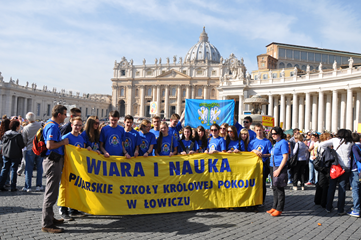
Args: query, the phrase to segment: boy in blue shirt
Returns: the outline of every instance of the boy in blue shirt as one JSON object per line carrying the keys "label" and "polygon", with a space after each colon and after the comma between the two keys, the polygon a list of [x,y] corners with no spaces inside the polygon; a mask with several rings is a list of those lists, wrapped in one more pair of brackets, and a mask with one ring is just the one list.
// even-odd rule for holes
{"label": "boy in blue shirt", "polygon": [[250,127],[252,124],[253,120],[250,116],[246,116],[248,117],[245,117],[243,122],[244,126],[243,126],[237,122],[236,118],[234,118],[234,125],[237,129],[238,134],[240,134],[240,131],[244,128],[248,130],[249,134],[249,140],[251,141],[256,138],[256,134],[252,129],[251,131]]}
{"label": "boy in blue shirt", "polygon": [[139,146],[141,143],[141,139],[139,135],[139,132],[133,129],[133,124],[134,118],[130,115],[126,115],[124,120],[125,132],[125,137],[124,148],[127,154],[129,154],[132,158],[133,156],[135,157],[139,156]]}
{"label": "boy in blue shirt", "polygon": [[169,127],[168,134],[174,136],[176,139],[176,141],[180,141],[179,132],[182,128],[182,123],[184,119],[184,111],[181,118],[178,114],[174,113],[174,115],[173,113],[170,119],[170,125]]}
{"label": "boy in blue shirt", "polygon": [[102,128],[100,136],[100,150],[104,155],[106,158],[112,155],[119,156],[126,156],[126,158],[130,158],[131,157],[126,151],[124,147],[125,137],[125,133],[124,128],[118,125],[118,120],[119,122],[120,115],[118,111],[111,111],[109,114],[109,120],[110,124],[109,125]]}
{"label": "boy in blue shirt", "polygon": [[[158,139],[160,131],[160,127],[161,121],[159,116],[153,116],[152,121],[152,122],[154,128],[149,131],[154,134],[156,139]],[[157,144],[154,144],[153,148],[152,155],[155,156],[155,149],[157,149]]]}

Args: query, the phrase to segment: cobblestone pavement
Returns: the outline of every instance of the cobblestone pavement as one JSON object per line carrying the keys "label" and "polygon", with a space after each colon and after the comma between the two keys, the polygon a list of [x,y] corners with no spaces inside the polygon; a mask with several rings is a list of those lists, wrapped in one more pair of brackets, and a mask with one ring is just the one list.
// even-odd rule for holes
{"label": "cobblestone pavement", "polygon": [[[336,210],[328,214],[322,207],[314,205],[313,200],[315,188],[310,186],[304,191],[293,191],[290,184],[286,193],[285,212],[279,217],[272,217],[264,211],[270,210],[273,198],[271,190],[268,186],[265,206],[255,211],[244,209],[228,210],[222,209],[148,215],[124,216],[87,216],[62,225],[66,232],[58,234],[41,233],[41,213],[43,197],[43,192],[0,192],[0,239],[120,239],[185,239],[311,239],[361,239],[361,219],[346,215],[338,216]],[[346,205],[345,210],[349,211],[352,205],[351,191],[347,191]],[[21,189],[24,185],[24,174],[18,180],[18,188]],[[60,218],[56,205],[55,208],[56,218]],[[336,206],[337,196],[336,191],[334,206]],[[35,183],[35,177],[32,182]]]}

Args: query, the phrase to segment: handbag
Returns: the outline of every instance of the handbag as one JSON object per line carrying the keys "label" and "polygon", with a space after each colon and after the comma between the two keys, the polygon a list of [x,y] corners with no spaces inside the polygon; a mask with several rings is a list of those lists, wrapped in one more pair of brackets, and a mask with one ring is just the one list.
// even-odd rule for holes
{"label": "handbag", "polygon": [[[277,187],[282,188],[287,186],[288,176],[287,172],[287,168],[285,167],[283,167],[283,168],[278,176],[276,177],[273,176],[273,180],[272,183],[274,187]],[[274,161],[274,156],[272,155],[273,168],[273,172],[279,168],[280,167],[276,167]]]}
{"label": "handbag", "polygon": [[[338,162],[338,158],[336,158],[337,162],[337,164],[335,164],[331,165],[330,171],[330,175],[331,179],[335,179],[341,176],[345,171]],[[343,140],[336,149],[335,152],[337,151],[340,146],[344,143],[344,140]]]}
{"label": "handbag", "polygon": [[290,169],[296,167],[298,162],[299,145],[297,142],[297,146],[298,146],[296,154],[291,157],[288,162],[287,168]]}

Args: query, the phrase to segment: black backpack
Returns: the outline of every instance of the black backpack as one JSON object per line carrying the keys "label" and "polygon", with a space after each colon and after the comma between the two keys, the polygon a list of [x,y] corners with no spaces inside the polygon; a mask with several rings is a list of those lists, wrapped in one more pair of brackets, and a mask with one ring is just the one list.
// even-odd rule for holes
{"label": "black backpack", "polygon": [[331,166],[335,161],[338,162],[337,154],[335,150],[328,147],[326,147],[322,153],[323,154],[318,154],[318,155],[313,162],[314,167],[316,170],[325,174],[329,173],[329,169]]}
{"label": "black backpack", "polygon": [[191,145],[189,147],[185,147],[184,143],[183,143],[181,139],[179,142],[180,146],[181,144],[182,150],[184,150],[188,155],[189,153],[193,148],[194,146],[194,141],[192,141]]}

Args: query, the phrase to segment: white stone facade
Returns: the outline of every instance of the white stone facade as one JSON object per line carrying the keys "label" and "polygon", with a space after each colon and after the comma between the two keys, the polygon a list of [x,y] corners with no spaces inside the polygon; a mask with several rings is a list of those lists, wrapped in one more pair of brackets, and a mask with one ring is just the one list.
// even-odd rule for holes
{"label": "white stone facade", "polygon": [[27,112],[34,112],[37,119],[44,120],[50,118],[53,106],[57,104],[70,105],[74,105],[81,109],[83,118],[89,115],[96,115],[100,118],[105,118],[108,114],[111,102],[111,95],[92,94],[90,95],[84,94],[81,97],[79,92],[75,93],[71,91],[66,91],[63,89],[59,92],[54,88],[50,90],[44,85],[42,89],[38,89],[36,84],[34,83],[29,86],[28,81],[25,86],[19,85],[19,80],[13,80],[10,78],[9,82],[5,82],[0,71],[0,110],[1,116],[5,114],[8,116],[20,115],[24,118]]}
{"label": "white stone facade", "polygon": [[115,61],[114,68],[114,74],[112,79],[112,103],[113,109],[119,110],[122,116],[129,114],[138,117],[150,117],[149,110],[150,102],[157,101],[158,109],[157,115],[168,118],[174,113],[181,114],[185,106],[185,99],[219,99],[218,90],[219,82],[230,78],[239,79],[243,81],[246,77],[246,70],[243,59],[239,60],[232,54],[225,60],[221,57],[218,51],[213,45],[208,42],[208,37],[203,28],[198,42],[189,50],[184,59],[173,56],[172,62],[168,57],[164,63],[161,59],[157,59],[151,64],[147,64],[145,58],[142,65],[133,65],[133,60],[128,61],[124,56],[120,62]]}

